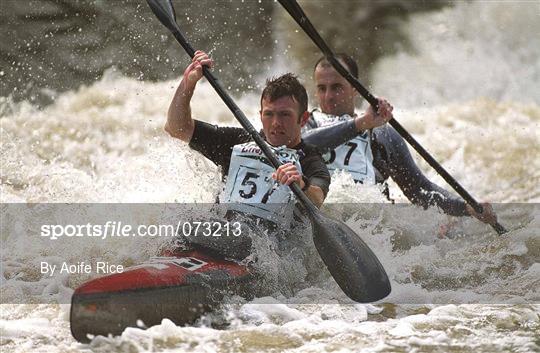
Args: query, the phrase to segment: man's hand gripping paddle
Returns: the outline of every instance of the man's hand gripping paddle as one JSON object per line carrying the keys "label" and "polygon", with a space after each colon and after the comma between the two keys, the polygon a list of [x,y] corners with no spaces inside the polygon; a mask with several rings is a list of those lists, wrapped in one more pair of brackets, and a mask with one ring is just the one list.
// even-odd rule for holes
{"label": "man's hand gripping paddle", "polygon": [[[297,184],[293,183],[290,187],[307,212],[310,219],[313,231],[313,240],[317,250],[332,276],[347,296],[357,302],[373,302],[384,298],[390,293],[391,287],[386,272],[375,255],[363,240],[351,229],[344,223],[328,217],[321,213],[302,191]],[[223,88],[207,67],[203,67],[203,74],[236,118],[257,144],[271,163],[277,169],[281,164],[270,148],[254,128],[243,113]],[[176,20],[174,9],[170,0],[146,0],[159,21],[168,28],[190,57],[194,56],[195,51],[182,34]]]}

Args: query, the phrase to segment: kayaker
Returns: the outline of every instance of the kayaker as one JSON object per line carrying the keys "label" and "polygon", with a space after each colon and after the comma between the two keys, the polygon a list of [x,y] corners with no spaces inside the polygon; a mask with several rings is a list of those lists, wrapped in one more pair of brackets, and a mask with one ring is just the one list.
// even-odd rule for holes
{"label": "kayaker", "polygon": [[[328,151],[324,156],[331,174],[337,170],[344,170],[350,173],[357,183],[373,184],[377,183],[385,185],[383,191],[389,199],[389,193],[386,181],[391,177],[411,202],[426,209],[430,206],[437,206],[450,216],[473,216],[485,223],[492,224],[496,223],[497,217],[489,203],[482,203],[484,210],[481,215],[460,198],[454,196],[447,191],[428,180],[415,163],[403,139],[392,127],[385,123],[392,118],[385,115],[378,115],[376,120],[370,115],[358,116],[355,112],[355,101],[357,92],[352,85],[335,70],[325,57],[321,57],[316,63],[314,69],[314,78],[319,107],[311,112],[303,131],[304,140]],[[354,77],[358,77],[358,68],[356,63],[348,54],[339,54],[338,59]],[[379,98],[380,106],[389,103]]]}
{"label": "kayaker", "polygon": [[[301,139],[301,126],[305,124],[309,116],[307,109],[307,92],[293,74],[286,74],[280,77],[269,80],[261,96],[261,109],[260,114],[265,140],[272,146],[278,149],[282,149],[297,155],[300,162],[295,164],[293,158],[269,176],[281,184],[286,185],[296,182],[311,200],[317,205],[321,205],[328,191],[329,177],[326,167],[316,149],[304,143]],[[202,77],[202,65],[213,67],[213,62],[205,52],[197,51],[192,61],[185,70],[184,75],[170,105],[165,129],[171,136],[188,143],[190,148],[199,152],[217,165],[222,167],[222,174],[231,175],[246,167],[239,164],[232,165],[236,158],[242,158],[243,153],[254,153],[258,156],[262,154],[244,129],[232,127],[221,127],[193,119],[191,115],[190,102],[197,83]],[[265,191],[256,187],[245,188],[246,185],[255,185],[236,178],[226,178],[227,182],[226,189],[233,189],[237,192],[232,195],[224,195],[237,201],[261,200]],[[263,162],[258,160],[257,165],[260,173],[246,180],[258,183],[264,179]],[[233,148],[241,144],[243,148]],[[236,181],[239,185],[231,185]],[[271,196],[278,192],[274,191]]]}
{"label": "kayaker", "polygon": [[[205,52],[197,51],[192,61],[186,68],[182,79],[170,105],[165,130],[173,137],[188,143],[190,148],[200,153],[222,169],[225,186],[219,197],[219,202],[227,204],[228,209],[246,214],[277,224],[284,225],[292,219],[295,200],[290,190],[286,185],[296,182],[315,205],[320,206],[326,197],[330,182],[330,176],[326,166],[316,148],[301,140],[301,128],[310,116],[307,110],[308,100],[306,90],[293,74],[286,74],[268,81],[262,93],[260,116],[263,128],[261,133],[284,164],[276,170],[272,167],[260,149],[252,140],[249,134],[243,128],[215,126],[192,118],[190,104],[196,85],[203,75],[202,66],[213,67],[213,62]],[[243,257],[246,252],[242,252],[237,257]],[[237,247],[229,244],[231,249]]]}

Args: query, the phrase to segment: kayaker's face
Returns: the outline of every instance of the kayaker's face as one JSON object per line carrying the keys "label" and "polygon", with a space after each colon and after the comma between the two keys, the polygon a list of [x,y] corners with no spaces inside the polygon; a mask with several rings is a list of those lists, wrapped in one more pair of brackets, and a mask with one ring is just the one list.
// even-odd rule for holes
{"label": "kayaker's face", "polygon": [[315,70],[314,75],[316,87],[316,95],[318,99],[321,110],[324,113],[340,116],[346,114],[352,115],[354,112],[354,102],[356,95],[356,90],[349,84],[347,80],[340,75],[333,67],[318,65]]}
{"label": "kayaker's face", "polygon": [[270,102],[267,98],[262,99],[260,115],[264,133],[268,142],[274,146],[280,146],[285,145],[290,148],[296,146],[301,141],[301,128],[306,122],[309,116],[308,112],[299,113],[300,107],[299,103],[290,96],[285,96]]}

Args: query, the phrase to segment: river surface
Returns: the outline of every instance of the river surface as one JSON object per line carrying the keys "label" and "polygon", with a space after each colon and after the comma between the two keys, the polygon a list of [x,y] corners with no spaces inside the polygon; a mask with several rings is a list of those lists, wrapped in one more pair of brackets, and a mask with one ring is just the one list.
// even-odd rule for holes
{"label": "river surface", "polygon": [[[148,329],[129,328],[119,337],[97,337],[87,346],[74,341],[69,330],[69,304],[65,304],[83,275],[44,277],[35,269],[35,257],[72,259],[77,249],[59,245],[44,248],[30,242],[23,248],[13,234],[2,232],[1,286],[6,299],[18,294],[24,300],[0,306],[0,350],[8,352],[447,352],[538,352],[540,348],[540,225],[540,38],[540,4],[524,2],[462,2],[436,11],[411,15],[403,29],[416,49],[400,50],[377,61],[371,73],[373,92],[389,99],[395,107],[395,118],[476,198],[493,202],[500,221],[511,230],[503,237],[473,219],[459,220],[453,237],[439,238],[438,227],[450,220],[433,209],[378,207],[387,202],[376,187],[353,185],[346,173],[335,176],[326,202],[334,204],[357,204],[357,212],[342,217],[368,243],[383,264],[392,282],[393,292],[381,302],[365,305],[327,299],[337,288],[328,273],[297,263],[292,259],[288,277],[294,279],[304,273],[314,278],[312,284],[288,297],[281,294],[226,305],[220,315],[230,325],[225,329],[212,328],[212,315],[192,327],[178,327],[168,320]],[[106,70],[100,79],[56,95],[49,105],[38,107],[31,98],[16,101],[8,95],[0,97],[1,147],[1,202],[7,203],[212,203],[219,188],[219,171],[201,156],[166,135],[163,130],[168,105],[179,79],[153,82],[127,76],[114,67]],[[200,82],[191,106],[195,118],[223,125],[238,125],[208,83]],[[88,255],[130,265],[146,260],[159,246],[148,238],[135,247],[92,248]],[[259,92],[255,90],[242,93],[231,87],[231,92],[246,115],[258,126]],[[414,152],[415,159],[430,179],[450,189]],[[278,73],[291,69],[286,60],[275,60],[270,71]],[[391,195],[399,203],[409,202],[392,182]],[[312,79],[309,70],[298,72],[304,81]],[[55,301],[31,300],[46,295]],[[252,78],[262,85],[265,75]]]}

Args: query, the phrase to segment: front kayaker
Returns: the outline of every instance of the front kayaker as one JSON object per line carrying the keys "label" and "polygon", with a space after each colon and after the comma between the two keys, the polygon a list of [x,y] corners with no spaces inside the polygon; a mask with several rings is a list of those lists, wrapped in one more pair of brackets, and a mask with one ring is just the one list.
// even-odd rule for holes
{"label": "front kayaker", "polygon": [[[296,182],[315,205],[320,206],[326,197],[330,182],[330,176],[326,166],[316,148],[305,143],[301,138],[301,128],[308,119],[306,90],[293,74],[287,74],[268,81],[262,93],[260,116],[263,128],[261,133],[284,164],[275,170],[247,132],[241,128],[216,126],[192,118],[190,104],[196,85],[203,75],[202,66],[213,67],[213,62],[206,53],[198,50],[187,68],[170,105],[165,130],[173,137],[189,143],[189,147],[200,153],[222,169],[225,186],[219,197],[220,203],[226,204],[229,209],[277,224],[281,224],[292,219],[295,199],[287,185]],[[241,256],[234,257],[243,257],[246,252],[240,252]]]}

